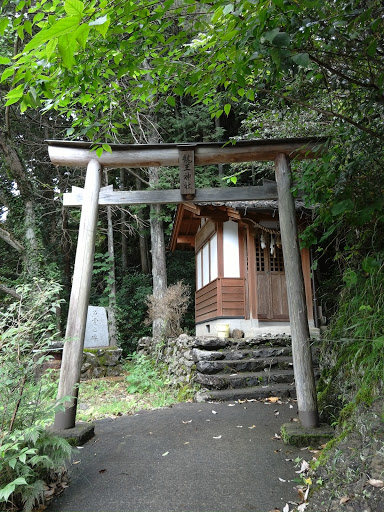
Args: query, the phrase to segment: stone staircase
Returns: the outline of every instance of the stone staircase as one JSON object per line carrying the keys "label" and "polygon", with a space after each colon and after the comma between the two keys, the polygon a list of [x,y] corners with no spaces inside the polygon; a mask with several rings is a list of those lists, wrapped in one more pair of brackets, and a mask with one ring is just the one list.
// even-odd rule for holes
{"label": "stone staircase", "polygon": [[[281,398],[296,398],[294,379],[291,345],[291,338],[283,335],[262,335],[254,338],[238,339],[206,338],[200,346],[192,349],[192,354],[196,367],[194,381],[201,385],[201,390],[195,396],[195,401],[218,401],[254,399],[261,399],[276,395]],[[318,373],[316,369],[318,357],[317,347],[313,344],[312,351],[316,375]]]}

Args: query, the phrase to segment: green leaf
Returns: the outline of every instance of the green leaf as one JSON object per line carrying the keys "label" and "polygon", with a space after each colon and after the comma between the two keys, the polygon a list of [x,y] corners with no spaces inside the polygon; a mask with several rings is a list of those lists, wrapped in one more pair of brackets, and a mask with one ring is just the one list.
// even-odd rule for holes
{"label": "green leaf", "polygon": [[290,36],[286,33],[284,32],[280,32],[273,38],[272,43],[273,44],[278,47],[286,47],[290,45]]}
{"label": "green leaf", "polygon": [[349,199],[347,199],[335,204],[332,208],[331,212],[333,216],[337,216],[349,211],[353,210],[354,206],[354,203]]}
{"label": "green leaf", "polygon": [[58,50],[63,62],[63,66],[70,70],[75,63],[74,53],[77,47],[77,43],[75,39],[74,39],[68,35],[62,35],[58,40]]}
{"label": "green leaf", "polygon": [[1,19],[0,20],[0,34],[3,36],[7,27],[9,23],[9,19],[5,17]]}
{"label": "green leaf", "polygon": [[102,148],[105,152],[106,151],[110,153],[112,153],[112,149],[110,145],[106,143],[104,143],[102,144]]}
{"label": "green leaf", "polygon": [[309,66],[310,62],[309,54],[307,53],[300,53],[291,57],[294,62],[298,65],[303,67],[306,68]]}
{"label": "green leaf", "polygon": [[0,55],[0,65],[6,65],[11,63],[10,59],[6,57],[1,57]]}
{"label": "green leaf", "polygon": [[48,61],[54,52],[58,43],[58,39],[56,38],[53,39],[49,41],[48,42],[46,46],[46,54]]}
{"label": "green leaf", "polygon": [[227,116],[228,116],[231,110],[231,104],[225,104],[224,107],[224,111]]}
{"label": "green leaf", "polygon": [[108,30],[110,24],[110,20],[108,18],[104,23],[100,25],[96,25],[95,27],[98,32],[104,37],[105,37]]}
{"label": "green leaf", "polygon": [[83,48],[85,48],[90,29],[89,25],[87,24],[81,24],[75,32],[74,36],[78,42],[82,47]]}
{"label": "green leaf", "polygon": [[99,159],[102,155],[103,153],[103,149],[104,148],[101,147],[97,148],[96,153],[97,157],[99,157]]}
{"label": "green leaf", "polygon": [[234,8],[234,5],[232,4],[228,4],[224,7],[223,11],[223,15],[226,15],[233,12]]}
{"label": "green leaf", "polygon": [[14,89],[11,89],[6,96],[8,100],[4,106],[8,106],[18,102],[23,95],[23,88],[24,88],[23,84]]}
{"label": "green leaf", "polygon": [[39,32],[36,35],[24,48],[24,53],[29,52],[44,43],[50,40],[63,35],[67,35],[77,29],[79,25],[79,18],[74,16],[60,19],[54,25],[47,29],[43,29]]}
{"label": "green leaf", "polygon": [[168,96],[167,98],[167,102],[170,106],[175,107],[176,103],[175,98],[171,96]]}
{"label": "green leaf", "polygon": [[26,20],[24,24],[24,28],[26,32],[30,35],[32,35],[32,23],[28,20]]}
{"label": "green leaf", "polygon": [[263,34],[264,39],[270,42],[274,41],[273,40],[280,31],[280,29],[278,28],[276,28]]}
{"label": "green leaf", "polygon": [[21,477],[19,477],[1,489],[0,490],[0,502],[4,501],[4,502],[8,501],[9,496],[13,493],[17,485],[27,485],[25,478]]}
{"label": "green leaf", "polygon": [[34,16],[33,20],[33,24],[37,23],[43,19],[44,18],[44,14],[43,12],[39,12]]}
{"label": "green leaf", "polygon": [[64,4],[64,9],[69,16],[77,16],[82,17],[83,13],[85,7],[83,2],[79,0],[66,0]]}

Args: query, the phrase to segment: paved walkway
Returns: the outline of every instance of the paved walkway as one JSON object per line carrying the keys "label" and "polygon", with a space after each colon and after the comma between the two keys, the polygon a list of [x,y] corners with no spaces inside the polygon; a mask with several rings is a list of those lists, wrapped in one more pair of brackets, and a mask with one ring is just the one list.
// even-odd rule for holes
{"label": "paved walkway", "polygon": [[293,459],[302,452],[284,445],[281,441],[274,438],[281,425],[296,416],[296,408],[290,408],[289,404],[266,404],[258,402],[236,403],[193,403],[179,404],[171,408],[140,412],[136,415],[98,421],[95,430],[96,436],[80,449],[76,447],[71,470],[71,482],[69,488],[48,507],[49,512],[265,512],[276,508],[281,510],[286,502],[295,500],[297,496],[292,480],[296,477],[294,464],[286,459]]}

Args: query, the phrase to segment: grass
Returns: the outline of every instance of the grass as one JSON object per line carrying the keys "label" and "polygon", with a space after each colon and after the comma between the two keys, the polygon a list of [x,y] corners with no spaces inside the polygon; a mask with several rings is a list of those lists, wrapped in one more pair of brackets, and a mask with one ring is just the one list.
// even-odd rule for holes
{"label": "grass", "polygon": [[140,357],[126,365],[124,373],[117,377],[107,377],[88,380],[80,383],[77,413],[77,421],[87,421],[133,414],[139,410],[166,407],[179,402],[191,400],[193,393],[192,386],[187,389],[174,389],[163,379],[159,373],[153,371],[153,366],[149,367],[149,361]]}
{"label": "grass", "polygon": [[89,421],[111,417],[115,417],[128,414],[133,414],[139,410],[148,409],[153,409],[168,406],[179,401],[177,395],[167,391],[147,393],[128,393],[126,379],[127,373],[117,377],[108,377],[88,380],[81,382],[79,392],[79,402],[77,412],[77,420],[82,421]]}

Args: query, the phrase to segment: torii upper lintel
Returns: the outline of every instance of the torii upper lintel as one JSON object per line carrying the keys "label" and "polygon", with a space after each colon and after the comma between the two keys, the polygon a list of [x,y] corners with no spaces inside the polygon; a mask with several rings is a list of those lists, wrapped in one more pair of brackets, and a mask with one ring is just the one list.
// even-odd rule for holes
{"label": "torii upper lintel", "polygon": [[172,166],[179,166],[179,154],[187,145],[194,149],[194,165],[225,164],[252,161],[274,161],[279,154],[286,154],[291,159],[309,159],[318,158],[328,138],[322,137],[305,137],[303,138],[271,139],[261,140],[244,140],[233,143],[213,142],[215,143],[165,144],[111,144],[112,153],[105,151],[99,158],[92,148],[98,146],[93,143],[73,141],[47,140],[49,155],[53,164],[66,166],[87,167],[90,160],[97,160],[103,168],[130,168]]}

